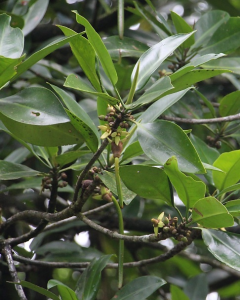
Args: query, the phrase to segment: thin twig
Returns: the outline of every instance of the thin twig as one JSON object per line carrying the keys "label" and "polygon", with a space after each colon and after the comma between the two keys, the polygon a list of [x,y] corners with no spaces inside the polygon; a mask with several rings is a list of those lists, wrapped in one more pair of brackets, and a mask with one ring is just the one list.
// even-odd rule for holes
{"label": "thin twig", "polygon": [[237,114],[224,117],[215,118],[205,119],[189,119],[185,118],[173,117],[163,115],[159,118],[162,119],[172,121],[180,123],[197,124],[203,124],[216,123],[225,122],[229,122],[240,119],[240,113]]}
{"label": "thin twig", "polygon": [[[12,256],[12,252],[11,247],[9,244],[5,244],[3,248],[2,252],[5,257],[12,280],[15,283],[20,283],[20,281],[18,277],[16,269]],[[15,287],[17,291],[18,295],[21,300],[27,300],[23,289],[21,285],[15,284]]]}

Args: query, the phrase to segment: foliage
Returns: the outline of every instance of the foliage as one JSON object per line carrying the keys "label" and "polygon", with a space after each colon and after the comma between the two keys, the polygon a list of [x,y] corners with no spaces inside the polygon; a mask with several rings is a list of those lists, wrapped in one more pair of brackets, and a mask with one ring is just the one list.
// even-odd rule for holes
{"label": "foliage", "polygon": [[[0,152],[1,207],[0,240],[2,275],[7,274],[1,293],[6,299],[72,299],[76,300],[111,299],[205,299],[210,292],[217,291],[221,299],[238,298],[239,290],[228,284],[229,280],[238,281],[240,277],[239,248],[240,203],[239,196],[240,187],[239,112],[239,20],[229,6],[226,10],[210,9],[199,17],[194,27],[174,11],[168,12],[170,18],[166,21],[159,4],[149,0],[125,3],[119,0],[116,7],[111,8],[106,1],[84,1],[71,5],[64,1],[60,5],[49,1],[9,1],[1,6],[0,23],[0,141],[2,148]],[[75,241],[76,234],[88,231],[90,247],[86,248]],[[49,21],[57,18],[60,24],[53,29]],[[111,16],[114,20],[113,26],[103,26]],[[140,24],[140,30],[129,30],[133,24]],[[30,252],[22,247],[30,240]],[[93,19],[86,13],[95,11]],[[12,291],[10,283],[15,284],[16,290]],[[192,9],[183,1],[187,11]],[[118,11],[118,24],[114,22]],[[119,36],[115,35],[117,24]],[[208,1],[214,6],[215,1]]]}

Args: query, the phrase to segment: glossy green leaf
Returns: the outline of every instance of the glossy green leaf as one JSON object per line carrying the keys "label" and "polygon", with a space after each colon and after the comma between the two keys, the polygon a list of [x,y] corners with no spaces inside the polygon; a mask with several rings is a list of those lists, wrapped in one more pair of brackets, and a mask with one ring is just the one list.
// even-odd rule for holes
{"label": "glossy green leaf", "polygon": [[139,66],[138,64],[137,69],[135,73],[135,75],[132,82],[128,96],[128,97],[126,101],[126,105],[131,105],[132,103],[136,88],[139,72],[139,70],[140,64]]}
{"label": "glossy green leaf", "polygon": [[[180,16],[173,11],[171,11],[171,17],[174,25],[176,29],[177,33],[189,33],[193,31],[193,28]],[[182,45],[184,48],[188,48],[193,45],[195,41],[194,39],[194,35],[192,35],[189,39],[182,44]]]}
{"label": "glossy green leaf", "polygon": [[[103,171],[102,175],[100,172],[98,175],[105,185],[116,195],[118,194],[116,183],[116,179],[115,174],[111,173],[107,171]],[[122,192],[123,198],[125,205],[129,205],[134,198],[136,197],[136,193],[135,193],[131,190],[127,188],[123,181],[121,181]]]}
{"label": "glossy green leaf", "polygon": [[196,49],[200,47],[203,47],[208,44],[209,41],[213,35],[218,29],[222,24],[226,23],[226,22],[230,17],[230,15],[226,12],[218,10],[214,10],[208,12],[199,18],[195,25],[196,32],[195,35],[195,44],[191,48]]}
{"label": "glossy green leaf", "polygon": [[189,279],[187,283],[184,288],[184,291],[188,298],[192,300],[205,300],[208,294],[208,282],[205,274],[200,274],[198,275],[193,277]]}
{"label": "glossy green leaf", "polygon": [[39,172],[28,167],[23,165],[10,162],[6,161],[0,160],[0,180],[9,180],[16,179],[24,177],[27,177],[36,176],[40,174]]}
{"label": "glossy green leaf", "polygon": [[193,34],[191,33],[187,34],[179,34],[169,37],[165,39],[159,43],[153,46],[142,55],[135,66],[135,67],[132,74],[132,79],[133,81],[137,67],[137,65],[140,61],[140,67],[137,86],[135,90],[139,90],[144,87],[147,82],[152,74],[171,53],[177,48],[186,40]]}
{"label": "glossy green leaf", "polygon": [[40,22],[45,14],[46,11],[49,3],[49,0],[38,0],[33,2],[32,2],[26,15],[23,16],[25,24],[22,30],[24,34],[25,35],[26,35],[32,31]]}
{"label": "glossy green leaf", "polygon": [[215,69],[217,70],[211,69],[196,69],[198,70],[193,70],[187,73],[175,80],[172,80],[172,84],[174,87],[175,88],[169,92],[175,92],[180,90],[185,89],[190,86],[191,86],[196,83],[209,78],[219,75],[223,73],[228,73],[232,71],[221,69]]}
{"label": "glossy green leaf", "polygon": [[238,199],[236,200],[228,201],[225,206],[231,215],[235,217],[239,217],[240,215],[240,200]]}
{"label": "glossy green leaf", "polygon": [[112,36],[105,38],[103,41],[110,55],[113,59],[118,59],[122,57],[139,57],[146,51],[147,51],[149,47],[145,44],[131,38],[125,37],[122,39],[119,38],[119,36]]}
{"label": "glossy green leaf", "polygon": [[88,267],[81,275],[77,283],[75,292],[77,296],[78,299],[90,300],[94,300],[96,299],[96,295],[98,291],[99,285],[100,287],[101,272],[105,267],[110,260],[112,255],[106,255],[104,256],[103,256],[98,259],[94,259]]}
{"label": "glossy green leaf", "polygon": [[213,179],[216,187],[221,191],[226,188],[231,186],[236,183],[237,183],[240,178],[240,174],[239,170],[240,166],[240,150],[236,150],[234,151],[222,153],[214,163],[213,166],[214,166],[224,171],[226,173],[222,173],[213,171]]}
{"label": "glossy green leaf", "polygon": [[178,163],[176,157],[171,157],[173,158],[168,159],[166,163],[164,165],[164,172],[166,173],[174,187],[179,197],[188,209],[189,208],[190,208],[194,206],[194,205],[197,201],[205,196],[206,188],[205,184],[201,181],[197,181],[195,180],[191,177],[184,174],[178,169]]}
{"label": "glossy green leaf", "polygon": [[[43,178],[36,177],[34,178],[30,178],[17,183],[12,184],[9,186],[1,189],[0,193],[3,193],[7,191],[14,190],[22,190],[26,189],[39,188],[41,187],[42,179]],[[21,178],[23,177],[19,177],[17,178]]]}
{"label": "glossy green leaf", "polygon": [[11,80],[17,72],[16,71],[16,67],[23,59],[23,57],[14,59],[10,58],[0,57],[0,88],[4,86],[7,82]]}
{"label": "glossy green leaf", "polygon": [[114,299],[123,300],[144,300],[163,285],[167,283],[162,279],[158,277],[152,276],[143,276],[135,279],[129,283],[124,286],[121,290],[119,290],[111,300],[116,300]]}
{"label": "glossy green leaf", "polygon": [[77,151],[72,151],[66,152],[56,157],[56,161],[60,166],[61,167],[67,164],[71,163],[80,157],[86,154],[88,154],[91,152],[88,150],[75,150]]}
{"label": "glossy green leaf", "polygon": [[172,205],[172,198],[171,191],[167,177],[163,170],[159,168],[142,165],[133,165],[131,166],[124,166],[120,167],[120,176],[125,185],[132,191],[140,196],[145,198],[164,201],[170,205]]}
{"label": "glossy green leaf", "polygon": [[9,161],[15,163],[21,163],[27,159],[28,158],[30,153],[31,153],[27,148],[23,147],[20,147],[12,151],[9,155],[4,158],[5,161]]}
{"label": "glossy green leaf", "polygon": [[109,103],[109,104],[114,105],[118,103],[119,101],[119,100],[115,98],[110,96],[106,93],[102,93],[98,92],[91,86],[81,79],[81,78],[74,74],[72,74],[68,76],[64,84],[65,87],[69,87],[75,89],[100,97]]}
{"label": "glossy green leaf", "polygon": [[[85,38],[80,35],[78,35],[78,37],[71,41],[70,42],[71,49],[82,69],[95,89],[99,92],[102,90],[97,73],[96,72],[96,57],[95,52],[90,42]],[[76,32],[64,26],[58,26],[63,32],[66,36],[71,36],[75,34],[76,34]]]}
{"label": "glossy green leaf", "polygon": [[179,169],[184,172],[195,173],[205,173],[205,170],[197,153],[190,140],[181,128],[177,125],[171,122],[165,121],[158,121],[154,123],[140,124],[138,127],[137,133],[140,144],[145,154],[151,159],[162,165],[172,156],[176,156],[178,161]]}
{"label": "glossy green leaf", "polygon": [[240,47],[240,19],[237,17],[230,17],[227,22],[221,25],[208,42],[208,43],[201,51],[201,53],[219,53],[221,52],[226,53],[230,53]]}
{"label": "glossy green leaf", "polygon": [[239,251],[240,235],[231,233],[230,232],[226,232],[214,230],[210,230],[204,229],[202,227],[202,235],[204,242],[208,248],[209,251],[219,260],[225,264],[236,270],[240,271],[240,255]]}
{"label": "glossy green leaf", "polygon": [[156,81],[151,87],[146,90],[144,94],[130,106],[129,107],[133,108],[142,105],[149,104],[149,103],[157,101],[161,96],[163,93],[173,88],[173,87],[171,84],[170,78],[166,76]]}
{"label": "glossy green leaf", "polygon": [[173,285],[171,285],[170,288],[171,296],[171,300],[180,300],[178,299],[185,300],[190,300],[186,294],[178,287]]}
{"label": "glossy green leaf", "polygon": [[193,222],[199,223],[201,226],[209,228],[219,228],[232,226],[234,223],[233,217],[230,215],[224,205],[219,202],[216,198],[212,197],[207,197],[197,201],[193,207],[192,212],[192,218]]}
{"label": "glossy green leaf", "polygon": [[110,80],[113,86],[116,84],[118,79],[116,71],[110,55],[108,52],[106,47],[103,42],[101,38],[88,21],[83,17],[78,14],[77,11],[73,11],[76,15],[76,19],[78,23],[84,26],[89,40],[95,51],[101,63],[104,70],[104,71]]}
{"label": "glossy green leaf", "polygon": [[61,299],[68,300],[78,300],[78,299],[74,291],[67,286],[61,282],[57,280],[53,279],[52,279],[48,281],[48,289],[52,288],[53,287],[57,286],[59,293],[61,297]]}
{"label": "glossy green leaf", "polygon": [[57,39],[46,46],[40,50],[35,52],[22,63],[17,66],[17,73],[12,79],[12,81],[18,78],[20,75],[26,71],[32,66],[45,57],[51,53],[64,45],[70,41],[73,41],[76,37],[77,39],[78,35],[73,35],[75,36],[66,37],[62,37]]}
{"label": "glossy green leaf", "polygon": [[24,45],[24,39],[22,31],[18,28],[12,28],[10,25],[11,17],[5,14],[1,14],[3,15],[0,15],[0,29],[1,27],[0,36],[0,58],[3,59],[3,57],[8,58],[15,59],[19,58],[22,54]]}
{"label": "glossy green leaf", "polygon": [[121,163],[122,162],[126,160],[131,159],[133,157],[137,157],[135,156],[142,155],[143,153],[143,151],[138,141],[135,141],[137,142],[133,142],[131,145],[130,144],[127,148],[123,153],[123,155],[121,159]]}
{"label": "glossy green leaf", "polygon": [[53,300],[60,300],[60,298],[58,296],[51,292],[46,289],[43,288],[29,282],[21,280],[20,283],[16,283],[22,286],[30,289],[39,293],[40,294],[45,296]]}
{"label": "glossy green leaf", "polygon": [[210,61],[202,65],[203,68],[212,69],[227,69],[231,71],[236,74],[240,75],[240,58],[238,57],[227,57],[225,58],[219,59],[215,61]]}
{"label": "glossy green leaf", "polygon": [[233,115],[239,113],[240,109],[240,91],[236,91],[226,95],[221,100],[219,110],[220,115],[224,117],[225,116]]}
{"label": "glossy green leaf", "polygon": [[80,133],[84,139],[87,145],[91,150],[92,152],[96,152],[99,142],[99,135],[95,125],[94,124],[89,116],[73,98],[67,93],[63,90],[59,88],[56,86],[51,85],[53,89],[57,92],[61,99],[68,109],[69,110],[65,110],[72,124]]}

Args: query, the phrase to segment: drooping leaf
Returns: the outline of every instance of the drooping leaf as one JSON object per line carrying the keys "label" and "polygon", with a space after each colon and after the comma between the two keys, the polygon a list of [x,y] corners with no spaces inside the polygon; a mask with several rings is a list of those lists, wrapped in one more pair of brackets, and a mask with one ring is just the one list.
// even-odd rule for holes
{"label": "drooping leaf", "polygon": [[39,172],[28,167],[20,164],[14,163],[7,161],[0,160],[0,180],[9,180],[16,179],[24,177],[27,177],[36,176],[40,174]]}
{"label": "drooping leaf", "polygon": [[[218,10],[214,10],[208,12],[199,18],[195,25],[196,32],[195,35],[195,42],[193,46],[192,45],[192,49],[196,49],[200,47],[204,47],[206,46],[213,35],[218,29],[221,25],[225,23],[230,17],[230,15],[226,12]],[[220,51],[223,52],[225,51]]]}
{"label": "drooping leaf", "polygon": [[172,156],[176,156],[178,161],[179,169],[184,172],[195,173],[205,173],[205,170],[197,153],[190,140],[187,136],[179,126],[171,122],[165,121],[158,121],[154,123],[140,124],[138,127],[137,133],[140,144],[145,154],[151,159],[162,165]]}
{"label": "drooping leaf", "polygon": [[132,81],[133,79],[136,71],[136,67],[138,63],[140,63],[140,67],[137,86],[135,90],[139,90],[144,87],[144,86],[147,82],[152,74],[170,54],[192,35],[192,33],[188,33],[190,34],[178,34],[167,38],[147,50],[140,58],[135,66],[135,67],[132,73]]}
{"label": "drooping leaf", "polygon": [[57,286],[59,293],[61,297],[61,299],[68,300],[78,300],[78,299],[74,291],[70,288],[61,282],[57,280],[53,279],[50,279],[48,283],[48,289],[53,288],[51,287]]}
{"label": "drooping leaf", "polygon": [[[107,171],[105,171],[101,174],[100,172],[99,175],[99,176],[105,185],[116,195],[118,194],[116,183],[116,181],[115,174],[111,173]],[[125,204],[126,205],[130,204],[132,200],[136,197],[136,193],[131,190],[127,188],[123,181],[121,181],[121,186],[122,190],[123,200]]]}
{"label": "drooping leaf", "polygon": [[87,113],[82,109],[80,105],[76,104],[78,103],[64,91],[56,86],[51,85],[53,89],[57,92],[61,99],[68,109],[69,110],[65,110],[72,124],[80,133],[84,139],[89,148],[93,151],[91,152],[96,152],[99,142],[99,135],[97,130],[96,127]]}
{"label": "drooping leaf", "polygon": [[29,33],[39,24],[43,17],[47,9],[49,2],[49,0],[37,0],[33,2],[32,2],[26,15],[23,16],[24,20],[24,26],[22,30],[25,36],[26,35]]}
{"label": "drooping leaf", "polygon": [[131,166],[124,166],[120,167],[120,176],[126,186],[135,193],[142,197],[150,199],[166,201],[169,205],[173,205],[171,191],[167,177],[163,170],[158,168],[142,165],[133,165]]}
{"label": "drooping leaf", "polygon": [[104,71],[110,80],[113,86],[116,84],[118,79],[116,71],[110,55],[108,52],[106,47],[103,42],[101,38],[88,21],[83,17],[78,14],[77,11],[73,11],[76,15],[76,19],[78,23],[84,26],[89,40],[95,51],[101,63],[104,70]]}
{"label": "drooping leaf", "polygon": [[167,283],[162,279],[158,277],[152,276],[142,276],[144,277],[139,277],[127,284],[120,290],[119,290],[111,300],[116,300],[114,299],[123,300],[144,300],[163,285]]}
{"label": "drooping leaf", "polygon": [[199,223],[201,225],[208,228],[219,228],[232,226],[234,223],[233,217],[231,216],[223,204],[220,203],[216,198],[212,197],[207,197],[197,201],[193,207],[192,212],[192,218],[193,222]]}
{"label": "drooping leaf", "polygon": [[213,166],[214,166],[224,171],[224,173],[218,172],[213,171],[213,179],[216,187],[221,191],[226,188],[231,186],[236,183],[237,183],[240,178],[240,174],[239,170],[240,164],[240,150],[236,150],[234,151],[222,153],[214,163]]}
{"label": "drooping leaf", "polygon": [[239,190],[240,188],[240,183],[236,184],[235,184],[226,188],[222,190],[221,191],[221,192],[216,195],[219,196],[220,196],[226,193],[233,191]]}
{"label": "drooping leaf", "polygon": [[[102,91],[98,76],[96,72],[96,55],[94,50],[90,42],[85,38],[80,35],[78,35],[78,37],[71,41],[70,42],[71,49],[82,69],[95,89],[99,92],[101,92]],[[66,36],[71,36],[76,34],[76,32],[64,26],[58,26],[63,32]]]}
{"label": "drooping leaf", "polygon": [[224,117],[225,116],[233,115],[239,113],[240,109],[240,91],[236,91],[226,95],[221,100],[219,110],[220,115]]}
{"label": "drooping leaf", "polygon": [[225,264],[238,271],[240,271],[240,256],[239,251],[240,235],[231,233],[230,232],[226,232],[214,230],[209,230],[202,228],[201,227],[203,240],[206,245],[207,246],[209,251],[219,260]]}
{"label": "drooping leaf", "polygon": [[72,74],[68,76],[64,84],[65,87],[69,87],[75,89],[91,94],[92,94],[101,98],[108,102],[109,104],[114,105],[118,103],[119,101],[119,100],[115,98],[110,96],[106,93],[97,92],[93,87],[88,84],[79,77],[73,74]]}
{"label": "drooping leaf", "polygon": [[205,300],[208,294],[208,284],[207,279],[205,274],[200,274],[198,275],[193,277],[189,279],[187,283],[184,288],[184,291],[187,296],[192,300]]}
{"label": "drooping leaf", "polygon": [[103,41],[109,53],[113,59],[118,59],[122,57],[140,57],[144,52],[148,50],[149,47],[145,44],[131,38],[125,37],[122,39],[119,38],[119,36],[112,36],[105,38]]}
{"label": "drooping leaf", "polygon": [[188,209],[189,208],[190,208],[194,206],[194,205],[197,201],[205,196],[206,188],[205,184],[201,181],[197,181],[193,179],[193,178],[182,173],[178,168],[178,163],[176,157],[171,157],[173,158],[168,159],[166,163],[164,165],[164,171],[168,176],[176,191],[179,197]]}
{"label": "drooping leaf", "polygon": [[215,61],[210,61],[202,65],[203,68],[212,69],[227,69],[231,71],[236,74],[240,75],[240,58],[238,57],[227,57],[225,58],[219,59]]}
{"label": "drooping leaf", "polygon": [[18,284],[22,286],[30,289],[39,293],[40,294],[45,296],[53,300],[60,300],[58,296],[51,292],[46,289],[45,289],[34,284],[26,281],[21,280]]}
{"label": "drooping leaf", "polygon": [[[180,16],[173,11],[171,11],[171,17],[174,25],[176,29],[177,33],[189,33],[193,31],[193,28]],[[192,35],[189,39],[182,44],[182,45],[184,48],[188,48],[193,45],[195,40],[194,39],[194,35]]]}
{"label": "drooping leaf", "polygon": [[96,297],[100,283],[101,276],[101,272],[105,267],[110,260],[112,255],[106,255],[101,257],[97,260],[98,259],[93,259],[93,260],[89,266],[84,271],[81,275],[76,285],[76,289],[75,293],[76,293],[78,299],[90,300],[94,300]]}

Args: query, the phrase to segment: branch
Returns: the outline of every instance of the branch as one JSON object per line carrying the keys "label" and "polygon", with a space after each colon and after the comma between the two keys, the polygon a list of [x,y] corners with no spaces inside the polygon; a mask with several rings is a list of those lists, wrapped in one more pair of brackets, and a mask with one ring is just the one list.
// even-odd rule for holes
{"label": "branch", "polygon": [[[7,262],[8,268],[13,282],[16,283],[20,283],[20,280],[19,280],[12,256],[12,252],[11,247],[9,244],[5,244],[2,250],[3,255],[4,255]],[[18,295],[21,300],[27,300],[25,294],[21,285],[15,284],[15,287],[17,291]]]}
{"label": "branch", "polygon": [[195,124],[201,124],[216,123],[225,122],[229,122],[240,119],[240,113],[237,114],[224,117],[215,118],[205,119],[189,119],[185,118],[173,117],[163,115],[159,118],[166,120],[182,123]]}

